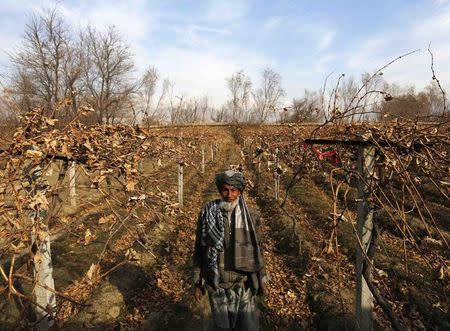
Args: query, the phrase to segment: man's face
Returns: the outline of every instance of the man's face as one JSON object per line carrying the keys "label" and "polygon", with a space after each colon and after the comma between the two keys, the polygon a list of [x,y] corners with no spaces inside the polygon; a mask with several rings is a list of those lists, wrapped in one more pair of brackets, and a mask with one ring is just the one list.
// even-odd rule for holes
{"label": "man's face", "polygon": [[234,202],[241,194],[241,192],[235,187],[231,185],[227,184],[223,184],[223,185],[219,193],[226,202]]}

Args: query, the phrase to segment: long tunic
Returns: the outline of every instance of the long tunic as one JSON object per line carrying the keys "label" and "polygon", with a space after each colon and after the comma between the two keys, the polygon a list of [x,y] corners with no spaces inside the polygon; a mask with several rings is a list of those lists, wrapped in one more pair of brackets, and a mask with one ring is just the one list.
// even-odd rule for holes
{"label": "long tunic", "polygon": [[[257,306],[257,300],[256,293],[259,287],[260,282],[265,276],[265,271],[264,267],[260,271],[252,273],[247,273],[235,270],[233,258],[234,256],[234,236],[235,232],[234,223],[236,207],[230,212],[222,209],[222,214],[224,218],[224,251],[219,253],[219,288],[215,291],[210,284],[205,284],[208,291],[213,323],[217,330],[244,330],[248,331],[259,330],[259,312]],[[199,217],[197,224],[196,237],[194,252],[194,283],[198,282],[204,273],[203,267],[205,263],[204,254],[204,247],[200,246],[201,226],[202,219]],[[260,218],[257,212],[249,208],[249,211],[255,227],[257,237],[260,245]],[[220,203],[220,200],[215,200],[214,203]]]}
{"label": "long tunic", "polygon": [[[259,287],[259,283],[265,275],[265,268],[263,267],[259,272],[251,273],[240,272],[235,270],[233,261],[234,251],[234,245],[232,244],[234,241],[234,222],[229,222],[234,219],[235,208],[232,213],[229,213],[225,210],[221,210],[224,217],[224,228],[225,232],[224,245],[224,251],[219,254],[219,274],[220,278],[219,282],[219,286],[223,288],[228,288],[238,283],[248,282],[248,285],[252,286],[253,290],[257,290]],[[193,259],[193,279],[194,283],[198,282],[204,274],[203,267],[205,263],[204,254],[204,247],[202,247],[200,243],[201,231],[201,218],[199,217],[197,222],[196,237]],[[255,227],[256,234],[261,248],[260,223],[259,213],[253,209],[249,208],[250,213]],[[213,202],[219,204],[221,200],[218,199]]]}

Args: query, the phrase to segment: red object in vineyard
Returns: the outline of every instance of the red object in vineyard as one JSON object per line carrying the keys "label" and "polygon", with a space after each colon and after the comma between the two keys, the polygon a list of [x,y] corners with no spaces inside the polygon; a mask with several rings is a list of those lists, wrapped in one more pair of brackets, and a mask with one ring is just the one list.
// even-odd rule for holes
{"label": "red object in vineyard", "polygon": [[311,146],[310,147],[311,149],[320,161],[327,160],[333,164],[337,166],[341,166],[341,161],[338,152],[335,150],[329,150],[322,152],[317,149],[313,144],[306,144],[305,147]]}

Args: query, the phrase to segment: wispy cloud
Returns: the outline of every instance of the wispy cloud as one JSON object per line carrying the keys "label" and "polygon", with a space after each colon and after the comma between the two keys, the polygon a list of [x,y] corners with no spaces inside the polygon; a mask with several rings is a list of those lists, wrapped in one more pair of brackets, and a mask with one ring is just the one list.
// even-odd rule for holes
{"label": "wispy cloud", "polygon": [[445,5],[446,5],[450,4],[450,0],[435,0],[436,4],[440,6]]}
{"label": "wispy cloud", "polygon": [[220,0],[210,0],[208,4],[207,13],[206,18],[207,16],[208,21],[218,23],[230,22],[235,21],[242,18],[247,14],[251,7],[252,1],[248,0],[226,0],[228,1]]}
{"label": "wispy cloud", "polygon": [[319,40],[318,45],[319,49],[322,50],[323,50],[329,47],[333,41],[336,35],[336,31],[330,30],[329,31],[325,31]]}
{"label": "wispy cloud", "polygon": [[411,31],[416,38],[432,40],[450,40],[450,7],[438,14],[416,21],[412,27]]}
{"label": "wispy cloud", "polygon": [[272,16],[265,20],[262,25],[264,30],[269,31],[275,30],[281,26],[283,19],[281,16]]}
{"label": "wispy cloud", "polygon": [[[392,42],[389,39],[383,36],[372,36],[360,43],[355,44],[349,53],[347,59],[347,64],[350,68],[355,69],[359,69],[361,70],[367,67],[368,65],[373,66],[378,66],[382,65],[385,60],[384,57],[385,54],[379,54],[385,52],[383,51],[389,49],[388,45]],[[381,57],[384,59],[380,61]]]}
{"label": "wispy cloud", "polygon": [[316,73],[323,73],[327,72],[331,70],[330,66],[331,62],[337,57],[333,54],[328,54],[321,57],[316,61],[314,65],[314,69]]}
{"label": "wispy cloud", "polygon": [[176,32],[178,39],[180,43],[186,46],[193,47],[201,47],[206,48],[210,45],[212,41],[216,41],[218,38],[230,35],[232,32],[227,29],[222,29],[203,25],[191,24],[187,24],[174,27],[174,31]]}
{"label": "wispy cloud", "polygon": [[328,48],[332,43],[337,34],[337,31],[327,26],[325,22],[311,23],[305,23],[301,25],[296,25],[298,24],[292,22],[291,25],[295,25],[294,31],[295,31],[299,34],[301,38],[312,41],[314,46],[319,50],[324,50]]}
{"label": "wispy cloud", "polygon": [[427,49],[430,42],[434,57],[436,73],[441,77],[441,81],[447,90],[450,86],[450,80],[446,79],[450,76],[450,67],[446,64],[450,63],[450,36],[448,32],[450,28],[450,7],[444,10],[441,8],[438,13],[416,18],[408,24],[400,27],[394,32],[390,31],[380,31],[375,35],[369,36],[368,40],[354,44],[347,54],[349,69],[372,72],[385,64],[401,55],[420,48],[420,52],[398,60],[386,69],[384,77],[388,81],[397,83],[401,85],[415,85],[419,90],[431,82],[432,75],[430,67],[431,63],[431,58]]}
{"label": "wispy cloud", "polygon": [[98,29],[103,30],[109,26],[114,26],[128,39],[132,41],[136,41],[141,39],[150,34],[157,22],[157,12],[147,7],[144,1],[135,1],[132,6],[126,2],[118,2],[112,3],[108,1],[94,1],[92,2],[80,2],[76,5],[72,5],[61,3],[60,10],[62,13],[73,26],[82,26],[91,25]]}

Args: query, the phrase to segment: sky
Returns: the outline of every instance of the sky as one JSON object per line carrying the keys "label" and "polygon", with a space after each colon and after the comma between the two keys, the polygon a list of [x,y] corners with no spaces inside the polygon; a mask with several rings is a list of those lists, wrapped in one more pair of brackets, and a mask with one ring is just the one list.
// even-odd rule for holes
{"label": "sky", "polygon": [[10,69],[9,56],[20,48],[25,27],[33,15],[39,15],[45,9],[56,9],[69,25],[75,29],[89,25],[102,30],[111,25],[115,26],[129,45],[135,59],[138,74],[151,66],[157,67],[161,77],[173,80],[177,95],[193,96],[208,96],[217,107],[229,97],[225,79],[241,69],[251,78],[254,87],[259,87],[262,71],[267,67],[279,73],[286,93],[283,103],[287,104],[295,97],[301,97],[305,89],[316,90],[322,87],[327,76],[329,86],[343,73],[358,80],[364,72],[372,73],[403,54],[420,50],[395,62],[382,72],[386,81],[404,86],[415,86],[418,92],[429,84],[432,77],[429,44],[434,57],[434,70],[443,87],[450,92],[450,0],[407,0],[373,1],[351,0],[332,1],[318,0],[284,0],[272,1],[250,0],[161,0],[157,1],[129,0],[118,1],[110,0],[59,0],[1,0],[0,5],[0,81]]}

